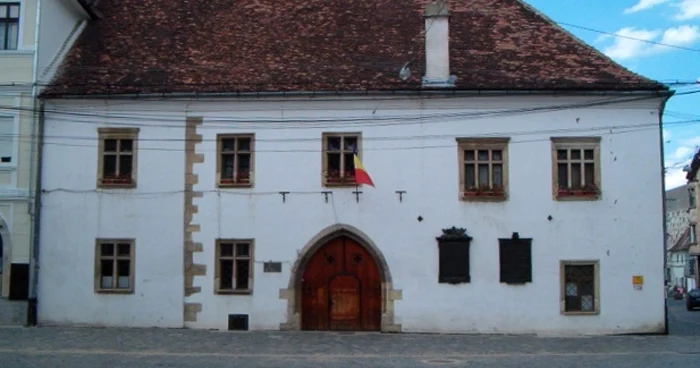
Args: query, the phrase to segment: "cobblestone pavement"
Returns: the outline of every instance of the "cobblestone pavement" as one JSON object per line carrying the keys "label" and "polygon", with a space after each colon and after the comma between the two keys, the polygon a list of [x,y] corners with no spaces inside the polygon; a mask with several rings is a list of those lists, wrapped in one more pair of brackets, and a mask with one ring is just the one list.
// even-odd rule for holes
{"label": "cobblestone pavement", "polygon": [[686,312],[682,304],[669,302],[671,331],[678,330],[679,335],[663,336],[633,336],[578,338],[547,338],[527,336],[490,336],[348,333],[252,332],[237,333],[210,331],[167,329],[0,328],[0,368],[46,367],[208,367],[366,367],[516,367],[520,368],[539,367],[687,367],[700,366],[700,325],[688,327],[686,322],[700,323],[700,312]]}

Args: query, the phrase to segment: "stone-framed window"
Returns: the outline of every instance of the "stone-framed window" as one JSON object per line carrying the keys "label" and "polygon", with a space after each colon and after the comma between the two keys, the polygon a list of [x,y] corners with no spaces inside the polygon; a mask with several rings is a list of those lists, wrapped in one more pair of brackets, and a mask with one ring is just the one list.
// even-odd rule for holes
{"label": "stone-framed window", "polygon": [[0,2],[0,50],[17,50],[19,41],[20,13],[20,2]]}
{"label": "stone-framed window", "polygon": [[98,293],[134,293],[135,252],[135,239],[97,239],[95,250],[95,291]]}
{"label": "stone-framed window", "polygon": [[552,170],[554,195],[557,200],[596,200],[600,198],[601,194],[600,142],[600,137],[557,137],[551,138],[552,146]]}
{"label": "stone-framed window", "polygon": [[221,134],[217,136],[217,186],[221,188],[249,187],[253,187],[254,171],[254,150],[255,138],[254,134]]}
{"label": "stone-framed window", "polygon": [[253,290],[254,258],[254,241],[251,239],[217,239],[216,244],[215,267],[215,294],[251,294]]}
{"label": "stone-framed window", "polygon": [[356,153],[361,160],[361,133],[323,133],[322,137],[323,149],[322,165],[323,169],[322,175],[323,185],[336,187],[343,186],[356,186],[354,159]]}
{"label": "stone-framed window", "polygon": [[472,201],[502,201],[506,199],[507,190],[508,167],[507,162],[509,138],[458,138],[459,182],[461,200]]}
{"label": "stone-framed window", "polygon": [[586,260],[580,261],[570,260],[560,261],[561,305],[561,313],[567,315],[579,315],[600,314],[600,264],[598,260]]}
{"label": "stone-framed window", "polygon": [[98,172],[97,188],[136,188],[137,170],[138,140],[139,128],[98,128],[99,149]]}
{"label": "stone-framed window", "polygon": [[9,115],[0,115],[0,166],[9,166],[14,164],[15,148],[15,143],[17,140],[15,129],[15,116]]}
{"label": "stone-framed window", "polygon": [[696,194],[695,187],[691,186],[688,187],[689,201],[689,207],[691,208],[695,208],[697,205],[697,199]]}

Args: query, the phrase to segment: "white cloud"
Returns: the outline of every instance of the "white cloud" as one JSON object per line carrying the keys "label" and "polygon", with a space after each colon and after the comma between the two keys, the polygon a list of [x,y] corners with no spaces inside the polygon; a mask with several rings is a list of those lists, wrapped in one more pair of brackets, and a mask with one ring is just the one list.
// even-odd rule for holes
{"label": "white cloud", "polygon": [[659,36],[660,32],[655,30],[654,31],[644,30],[638,30],[632,27],[626,27],[616,32],[617,35],[622,37],[617,37],[612,45],[606,48],[604,52],[608,57],[619,59],[630,59],[645,54],[649,47],[648,43],[623,37],[628,37],[649,41],[653,40]]}
{"label": "white cloud", "polygon": [[679,8],[679,13],[676,14],[675,18],[678,20],[688,20],[696,18],[700,18],[700,0],[681,0],[679,4],[673,5]]}
{"label": "white cloud", "polygon": [[670,0],[639,0],[639,2],[635,5],[631,7],[624,10],[624,13],[627,14],[638,12],[644,10],[649,9],[658,5],[668,2]]}
{"label": "white cloud", "polygon": [[680,25],[679,27],[666,29],[665,31],[657,30],[636,29],[632,27],[621,28],[615,35],[622,36],[615,38],[613,44],[603,50],[606,55],[615,59],[621,60],[644,56],[675,50],[674,48],[662,45],[654,44],[645,41],[650,41],[679,46],[686,46],[695,43],[700,37],[700,28],[697,26]]}
{"label": "white cloud", "polygon": [[694,151],[691,147],[685,146],[679,146],[674,153],[673,158],[676,162],[683,162],[687,161],[691,158],[694,153]]}
{"label": "white cloud", "polygon": [[669,169],[666,174],[665,179],[665,189],[668,190],[681,186],[687,183],[686,177],[686,173],[680,167],[675,169]]}
{"label": "white cloud", "polygon": [[663,136],[664,140],[670,140],[673,135],[668,129],[663,129]]}

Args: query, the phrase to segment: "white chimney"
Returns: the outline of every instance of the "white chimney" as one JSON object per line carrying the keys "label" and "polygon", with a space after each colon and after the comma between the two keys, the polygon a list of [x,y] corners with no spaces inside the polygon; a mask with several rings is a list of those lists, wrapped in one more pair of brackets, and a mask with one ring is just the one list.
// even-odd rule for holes
{"label": "white chimney", "polygon": [[453,87],[457,77],[450,75],[449,60],[449,13],[447,4],[447,0],[437,0],[426,4],[424,16],[425,20],[425,38],[426,70],[423,79],[423,87]]}

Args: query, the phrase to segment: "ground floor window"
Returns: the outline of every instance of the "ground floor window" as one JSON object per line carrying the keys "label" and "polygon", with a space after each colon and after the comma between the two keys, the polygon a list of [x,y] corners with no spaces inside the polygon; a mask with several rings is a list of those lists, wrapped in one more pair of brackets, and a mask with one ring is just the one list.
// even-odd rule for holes
{"label": "ground floor window", "polygon": [[115,292],[118,293],[131,293],[134,289],[134,239],[98,239],[96,242],[96,253],[95,288],[96,292],[105,293]]}
{"label": "ground floor window", "polygon": [[565,314],[596,314],[600,311],[599,300],[599,261],[561,261],[561,296],[562,312]]}

